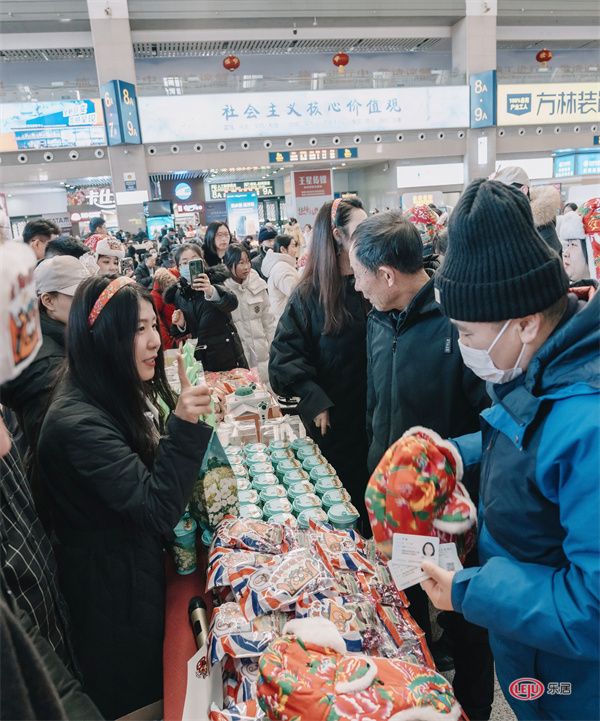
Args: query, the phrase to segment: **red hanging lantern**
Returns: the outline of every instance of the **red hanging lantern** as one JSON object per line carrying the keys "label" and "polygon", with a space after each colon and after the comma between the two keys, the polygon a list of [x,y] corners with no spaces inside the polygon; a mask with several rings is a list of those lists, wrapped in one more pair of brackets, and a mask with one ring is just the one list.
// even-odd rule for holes
{"label": "red hanging lantern", "polygon": [[334,55],[332,60],[333,64],[337,67],[340,73],[345,73],[345,68],[349,63],[350,58],[347,53],[341,52]]}
{"label": "red hanging lantern", "polygon": [[233,55],[228,55],[230,56],[225,57],[223,61],[223,67],[227,70],[231,72],[237,70],[240,66],[240,60],[237,56]]}
{"label": "red hanging lantern", "polygon": [[536,55],[536,61],[541,64],[542,69],[546,69],[549,61],[552,59],[553,55],[551,51],[545,48],[541,49]]}

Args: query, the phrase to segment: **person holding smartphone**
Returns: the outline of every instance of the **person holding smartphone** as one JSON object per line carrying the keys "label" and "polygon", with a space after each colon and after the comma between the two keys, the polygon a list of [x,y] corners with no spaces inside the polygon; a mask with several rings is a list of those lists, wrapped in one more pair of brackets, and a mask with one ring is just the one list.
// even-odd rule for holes
{"label": "person holding smartphone", "polygon": [[167,382],[155,308],[149,291],[127,277],[96,275],[82,282],[75,293],[69,319],[67,367],[53,397],[39,436],[38,465],[51,505],[61,588],[70,612],[73,642],[85,689],[107,719],[115,719],[162,698],[162,656],[165,605],[165,547],[173,538],[173,530],[189,502],[213,429],[198,419],[210,411],[210,390],[204,385],[192,386],[186,375],[181,355],[178,359],[181,393],[176,399]]}
{"label": "person holding smartphone", "polygon": [[238,367],[249,368],[242,344],[230,314],[238,307],[238,298],[222,284],[230,276],[224,265],[206,269],[201,248],[197,245],[191,243],[180,246],[173,252],[180,276],[178,283],[165,292],[165,302],[174,304],[176,309],[172,317],[171,335],[177,337],[190,336],[199,340],[196,349],[196,358],[201,361],[206,371],[227,371]]}

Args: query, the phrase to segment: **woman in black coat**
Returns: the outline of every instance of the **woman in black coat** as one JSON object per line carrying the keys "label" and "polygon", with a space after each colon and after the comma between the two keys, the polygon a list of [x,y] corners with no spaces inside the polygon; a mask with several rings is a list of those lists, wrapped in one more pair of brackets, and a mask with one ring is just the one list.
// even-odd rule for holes
{"label": "woman in black coat", "polygon": [[249,368],[241,342],[230,313],[238,307],[238,300],[234,293],[228,291],[222,283],[231,275],[223,264],[208,268],[206,274],[201,274],[192,284],[189,269],[189,262],[195,260],[202,260],[202,251],[197,244],[186,244],[178,247],[174,254],[178,269],[181,277],[178,283],[167,290],[165,294],[165,302],[173,304],[177,307],[172,319],[171,335],[177,338],[187,335],[198,339],[195,356],[202,362],[205,371],[227,371],[238,367]]}
{"label": "woman in black coat", "polygon": [[359,198],[350,198],[326,203],[317,214],[310,254],[300,284],[292,295],[280,320],[271,349],[269,369],[270,383],[277,394],[300,397],[299,412],[310,436],[314,438],[330,463],[334,466],[368,528],[368,523],[364,503],[364,493],[368,479],[366,464],[368,445],[366,431],[366,317],[369,309],[360,293],[356,292],[348,255],[351,236],[357,225],[367,217]]}
{"label": "woman in black coat", "polygon": [[[113,719],[162,698],[162,655],[165,587],[164,550],[190,498],[212,431],[198,416],[210,412],[210,396],[207,386],[190,386],[180,358],[181,394],[177,402],[166,382],[156,315],[150,293],[127,277],[93,276],[78,287],[70,314],[67,350],[68,367],[55,393],[41,430],[38,448],[38,465],[51,501],[61,587],[71,615],[74,646],[85,689],[106,718]],[[158,397],[172,410],[167,421],[159,407]]]}

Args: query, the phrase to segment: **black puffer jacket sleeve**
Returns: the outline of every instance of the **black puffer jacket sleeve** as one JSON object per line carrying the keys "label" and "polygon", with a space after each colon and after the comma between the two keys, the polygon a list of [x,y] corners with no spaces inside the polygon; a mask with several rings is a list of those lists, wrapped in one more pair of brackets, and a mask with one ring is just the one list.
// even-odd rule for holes
{"label": "black puffer jacket sleeve", "polygon": [[319,384],[317,368],[318,358],[318,348],[311,330],[310,309],[304,305],[298,293],[294,293],[279,322],[271,348],[269,366],[269,380],[274,391],[283,396],[297,396],[301,399],[298,412],[306,419],[313,420],[318,414],[334,405],[330,398]]}
{"label": "black puffer jacket sleeve", "polygon": [[[167,424],[166,433],[160,440],[152,471],[128,445],[122,433],[104,414],[96,415],[89,413],[89,405],[62,419],[61,426],[57,435],[48,428],[39,450],[40,465],[48,474],[57,475],[59,470],[48,466],[60,464],[70,476],[76,475],[78,484],[86,496],[98,499],[100,505],[141,530],[170,537],[192,493],[212,431],[211,427],[201,422],[196,424],[187,422],[172,414]],[[59,451],[52,437],[62,445]]]}
{"label": "black puffer jacket sleeve", "polygon": [[205,302],[210,303],[212,307],[213,307],[224,313],[228,314],[237,309],[238,305],[238,299],[236,295],[225,288],[225,286],[219,284],[213,286],[219,295],[219,299],[214,301],[209,301],[205,299]]}

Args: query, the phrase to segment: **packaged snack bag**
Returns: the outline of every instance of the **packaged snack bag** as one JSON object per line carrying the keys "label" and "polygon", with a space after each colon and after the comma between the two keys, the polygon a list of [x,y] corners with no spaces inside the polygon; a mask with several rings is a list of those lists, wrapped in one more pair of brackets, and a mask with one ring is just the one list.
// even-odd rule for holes
{"label": "packaged snack bag", "polygon": [[457,721],[461,713],[449,682],[432,668],[399,660],[348,654],[343,640],[334,624],[324,619],[311,618],[290,621],[284,629],[285,636],[274,641],[259,660],[260,678],[258,689],[258,700],[270,721],[289,719],[296,721],[364,721],[421,720],[432,721]]}

